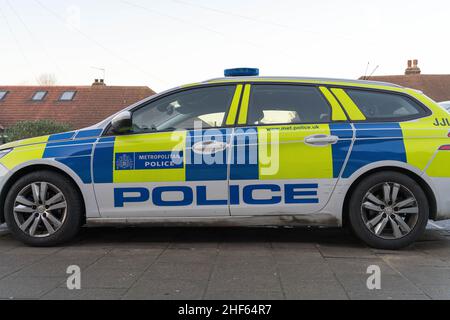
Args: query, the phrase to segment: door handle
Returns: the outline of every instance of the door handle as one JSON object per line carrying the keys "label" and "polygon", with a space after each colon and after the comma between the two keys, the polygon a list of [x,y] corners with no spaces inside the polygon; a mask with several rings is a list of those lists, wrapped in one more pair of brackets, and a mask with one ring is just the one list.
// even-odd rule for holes
{"label": "door handle", "polygon": [[339,137],[332,135],[315,135],[305,138],[305,143],[307,144],[319,146],[324,146],[337,143],[339,139]]}
{"label": "door handle", "polygon": [[216,153],[224,151],[228,146],[229,145],[225,142],[213,141],[202,141],[197,143],[192,146],[193,151],[198,154],[216,154]]}

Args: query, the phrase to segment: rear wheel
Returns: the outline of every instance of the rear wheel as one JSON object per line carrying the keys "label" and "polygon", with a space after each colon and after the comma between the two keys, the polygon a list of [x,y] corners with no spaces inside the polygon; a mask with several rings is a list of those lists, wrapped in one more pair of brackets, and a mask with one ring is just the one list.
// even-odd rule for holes
{"label": "rear wheel", "polygon": [[72,182],[66,177],[60,174],[50,171],[39,171],[26,175],[21,178],[13,185],[8,194],[5,203],[5,217],[9,228],[13,235],[19,240],[31,246],[51,246],[60,244],[69,240],[79,231],[82,219],[82,202],[79,194]]}
{"label": "rear wheel", "polygon": [[372,247],[383,249],[400,249],[412,244],[425,230],[429,217],[429,207],[426,195],[419,185],[412,178],[397,172],[382,172],[371,175],[359,183],[351,197],[349,209],[349,216],[352,229],[358,237]]}

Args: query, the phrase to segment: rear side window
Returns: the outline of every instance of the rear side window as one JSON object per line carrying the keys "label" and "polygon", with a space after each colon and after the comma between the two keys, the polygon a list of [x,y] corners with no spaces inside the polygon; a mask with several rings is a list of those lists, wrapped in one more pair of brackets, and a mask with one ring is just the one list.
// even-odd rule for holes
{"label": "rear side window", "polygon": [[381,92],[377,92],[360,90],[355,90],[346,90],[347,93],[364,115],[368,121],[384,120],[401,121],[417,118],[426,115],[426,111],[417,103],[413,100],[405,96]]}
{"label": "rear side window", "polygon": [[331,116],[331,109],[327,102],[318,90],[314,87],[287,85],[253,85],[250,97],[248,116],[248,125],[255,125],[284,124],[312,123],[325,123],[330,122]]}

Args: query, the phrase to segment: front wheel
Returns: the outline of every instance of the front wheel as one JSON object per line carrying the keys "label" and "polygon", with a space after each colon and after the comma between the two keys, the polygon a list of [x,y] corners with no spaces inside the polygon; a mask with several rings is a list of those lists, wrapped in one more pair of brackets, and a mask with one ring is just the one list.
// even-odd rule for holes
{"label": "front wheel", "polygon": [[401,249],[413,243],[425,230],[429,217],[429,207],[427,198],[421,187],[412,178],[397,172],[380,172],[367,177],[359,183],[351,197],[349,209],[349,218],[352,229],[358,237],[370,246],[381,249]]}
{"label": "front wheel", "polygon": [[15,183],[10,190],[6,198],[5,205],[5,219],[9,229],[15,238],[31,246],[53,246],[66,242],[76,235],[81,225],[82,217],[82,202],[79,194],[72,182],[66,177],[60,174],[50,171],[38,171],[24,176]]}

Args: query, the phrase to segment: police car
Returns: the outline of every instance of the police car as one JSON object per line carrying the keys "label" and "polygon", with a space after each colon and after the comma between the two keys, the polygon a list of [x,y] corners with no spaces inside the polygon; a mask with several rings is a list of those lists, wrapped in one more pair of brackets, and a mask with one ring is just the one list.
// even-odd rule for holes
{"label": "police car", "polygon": [[258,69],[233,69],[226,71],[226,77],[180,87],[148,98],[92,127],[80,130],[9,143],[0,147],[0,223],[5,221],[16,238],[31,246],[47,246],[59,244],[74,237],[82,225],[126,224],[236,226],[299,226],[350,227],[360,239],[372,247],[394,249],[405,247],[415,241],[423,232],[429,219],[442,220],[450,218],[450,116],[440,106],[418,91],[386,83],[333,79],[270,77],[258,77]]}

